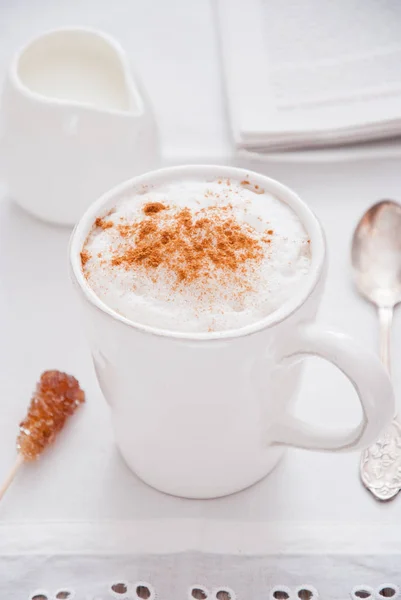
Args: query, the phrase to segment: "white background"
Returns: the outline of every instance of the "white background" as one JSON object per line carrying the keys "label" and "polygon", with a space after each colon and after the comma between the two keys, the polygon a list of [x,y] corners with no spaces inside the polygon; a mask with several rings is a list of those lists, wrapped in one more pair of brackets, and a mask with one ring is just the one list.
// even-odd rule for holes
{"label": "white background", "polygon": [[[17,425],[25,411],[37,378],[44,369],[56,368],[76,374],[87,393],[87,405],[38,464],[24,468],[0,506],[0,526],[20,521],[123,520],[200,517],[225,521],[348,522],[393,522],[396,529],[401,516],[401,498],[385,505],[376,503],[361,486],[358,477],[358,455],[327,455],[291,450],[281,465],[266,480],[244,492],[225,499],[209,501],[180,500],[160,494],[143,484],[125,467],[113,444],[108,410],[97,385],[89,353],[79,321],[78,306],[68,278],[67,245],[70,232],[37,222],[4,196],[0,208],[0,479],[14,462]],[[67,2],[47,0],[2,0],[0,7],[0,67],[4,70],[15,49],[30,36],[57,25],[88,25],[100,27],[117,38],[130,55],[151,96],[160,126],[166,163],[232,161],[212,4],[198,0],[129,0],[71,0]],[[382,197],[401,198],[400,158],[345,162],[296,164],[275,161],[262,167],[264,172],[293,187],[316,212],[326,230],[330,256],[329,280],[319,320],[349,332],[375,351],[377,345],[375,311],[355,294],[350,281],[349,247],[352,230],[364,209]],[[320,423],[354,424],[360,416],[356,398],[348,383],[331,367],[313,359],[308,366],[297,412]],[[394,380],[398,396],[401,389],[401,320],[397,314],[394,329]]]}

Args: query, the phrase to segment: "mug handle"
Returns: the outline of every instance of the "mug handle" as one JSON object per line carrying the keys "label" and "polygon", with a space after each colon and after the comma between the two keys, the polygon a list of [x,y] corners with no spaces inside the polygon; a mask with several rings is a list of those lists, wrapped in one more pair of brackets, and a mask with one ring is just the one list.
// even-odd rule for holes
{"label": "mug handle", "polygon": [[338,451],[346,451],[364,448],[373,443],[393,417],[395,412],[395,399],[389,376],[377,357],[360,346],[347,335],[330,330],[323,330],[312,324],[303,324],[298,327],[296,334],[290,339],[283,352],[280,364],[284,365],[309,356],[317,356],[327,360],[339,368],[350,380],[359,398],[363,411],[361,423],[353,429],[344,429],[314,426],[287,413],[274,428],[273,443],[315,450]]}

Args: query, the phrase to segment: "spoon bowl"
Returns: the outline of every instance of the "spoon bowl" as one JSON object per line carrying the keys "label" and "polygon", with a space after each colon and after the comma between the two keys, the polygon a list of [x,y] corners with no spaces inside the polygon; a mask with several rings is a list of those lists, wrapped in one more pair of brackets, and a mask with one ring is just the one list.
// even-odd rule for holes
{"label": "spoon bowl", "polygon": [[355,282],[361,294],[376,306],[393,307],[401,301],[401,205],[391,200],[383,200],[374,205],[364,214],[356,228],[353,236],[351,257]]}

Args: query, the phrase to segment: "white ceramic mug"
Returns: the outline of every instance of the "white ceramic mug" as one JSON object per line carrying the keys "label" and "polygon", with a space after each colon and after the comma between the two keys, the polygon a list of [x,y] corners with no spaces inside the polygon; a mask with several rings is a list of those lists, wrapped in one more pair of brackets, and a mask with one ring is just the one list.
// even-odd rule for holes
{"label": "white ceramic mug", "polygon": [[[199,498],[218,497],[238,491],[258,481],[271,471],[288,445],[317,450],[344,451],[365,447],[373,442],[393,416],[395,407],[392,388],[387,374],[376,356],[358,345],[346,335],[323,328],[315,323],[316,312],[322,295],[326,263],[325,240],[320,224],[312,212],[293,191],[268,177],[237,168],[213,166],[187,166],[160,170],[132,179],[109,192],[91,206],[77,225],[71,240],[70,256],[73,279],[80,293],[95,366],[102,391],[110,405],[117,443],[126,462],[137,475],[153,487],[174,495]],[[192,333],[165,331],[130,321],[103,304],[88,285],[81,269],[80,251],[96,217],[115,205],[122,197],[141,189],[142,184],[151,185],[187,177],[202,179],[229,178],[250,180],[292,207],[304,225],[310,238],[312,255],[311,268],[304,287],[278,310],[256,323],[234,330],[219,332]],[[313,426],[291,415],[301,374],[301,359],[315,354],[336,365],[353,384],[363,409],[362,421],[355,429],[346,430]]]}
{"label": "white ceramic mug", "polygon": [[149,101],[122,48],[113,38],[99,31],[85,28],[70,28],[51,31],[28,42],[13,58],[8,71],[2,95],[0,146],[0,174],[12,198],[26,210],[40,218],[54,223],[73,225],[89,205],[106,190],[127,178],[157,167],[159,163],[159,146],[157,129]]}

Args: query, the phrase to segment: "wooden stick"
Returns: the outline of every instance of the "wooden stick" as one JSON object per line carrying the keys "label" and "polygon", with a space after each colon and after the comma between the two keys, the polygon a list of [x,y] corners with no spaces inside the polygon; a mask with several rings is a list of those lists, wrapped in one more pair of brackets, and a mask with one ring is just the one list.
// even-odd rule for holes
{"label": "wooden stick", "polygon": [[19,469],[22,465],[24,463],[24,459],[22,455],[18,454],[16,461],[13,466],[4,482],[0,488],[0,501],[6,492],[13,481]]}

